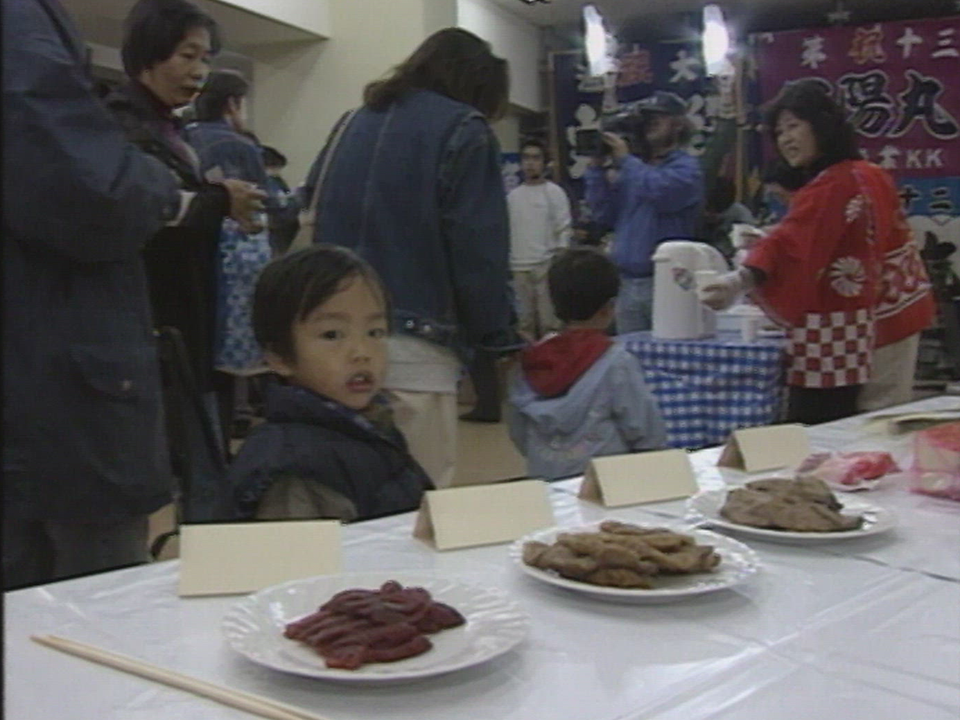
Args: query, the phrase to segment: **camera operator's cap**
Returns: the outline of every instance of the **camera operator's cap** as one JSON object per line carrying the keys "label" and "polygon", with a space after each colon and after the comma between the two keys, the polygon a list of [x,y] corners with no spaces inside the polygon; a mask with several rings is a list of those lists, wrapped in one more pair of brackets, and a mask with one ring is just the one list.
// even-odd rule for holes
{"label": "camera operator's cap", "polygon": [[682,98],[674,93],[658,90],[649,96],[636,102],[635,109],[639,112],[656,112],[674,116],[683,116],[687,114],[687,104]]}

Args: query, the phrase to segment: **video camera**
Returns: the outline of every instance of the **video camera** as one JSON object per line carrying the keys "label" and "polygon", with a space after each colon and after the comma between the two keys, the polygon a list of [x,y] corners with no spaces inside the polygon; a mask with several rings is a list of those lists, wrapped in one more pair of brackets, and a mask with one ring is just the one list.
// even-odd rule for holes
{"label": "video camera", "polygon": [[575,141],[576,154],[594,157],[605,157],[611,153],[611,147],[603,140],[602,133],[607,132],[617,134],[626,140],[632,153],[645,157],[647,153],[647,146],[645,135],[648,114],[642,111],[641,100],[621,106],[616,110],[602,115],[600,121],[600,129],[576,130]]}

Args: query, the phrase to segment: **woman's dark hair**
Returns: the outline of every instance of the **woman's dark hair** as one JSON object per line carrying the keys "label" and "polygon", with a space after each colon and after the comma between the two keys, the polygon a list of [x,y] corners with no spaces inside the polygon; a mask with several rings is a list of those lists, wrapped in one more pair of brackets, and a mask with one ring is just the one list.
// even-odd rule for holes
{"label": "woman's dark hair", "polygon": [[232,70],[216,70],[209,74],[200,93],[194,102],[197,120],[208,122],[222,119],[227,109],[227,105],[230,98],[241,99],[249,93],[249,84],[239,72]]}
{"label": "woman's dark hair", "polygon": [[601,251],[595,248],[579,246],[563,250],[552,260],[548,273],[548,287],[556,316],[564,322],[588,320],[618,295],[620,284],[619,273],[610,259]]}
{"label": "woman's dark hair", "polygon": [[792,192],[797,190],[804,185],[806,179],[803,172],[800,168],[794,168],[780,158],[767,167],[762,176],[762,183],[777,184],[787,190]]}
{"label": "woman's dark hair", "polygon": [[707,209],[718,213],[722,212],[728,208],[736,201],[736,184],[732,178],[725,176],[719,176],[715,179],[713,188],[706,202]]}
{"label": "woman's dark hair", "polygon": [[264,349],[275,353],[286,362],[294,360],[293,326],[295,322],[302,322],[316,308],[342,289],[352,280],[359,278],[383,299],[386,316],[390,319],[390,304],[388,292],[376,271],[364,260],[348,249],[334,245],[320,243],[274,260],[262,270],[257,282],[253,299],[252,322],[256,340]]}
{"label": "woman's dark hair", "polygon": [[211,17],[186,0],[138,0],[128,14],[124,23],[124,34],[121,52],[124,69],[128,77],[137,78],[142,72],[171,57],[178,45],[192,29],[203,28],[209,31],[212,55],[218,54],[221,45],[218,25]]}
{"label": "woman's dark hair", "polygon": [[781,112],[788,111],[811,124],[820,155],[809,168],[803,168],[804,179],[810,179],[824,169],[838,162],[861,158],[854,128],[846,118],[842,109],[828,94],[822,83],[816,80],[803,80],[787,84],[767,108],[765,120],[770,135],[776,146],[776,125]]}
{"label": "woman's dark hair", "polygon": [[457,28],[446,28],[431,35],[402,63],[395,67],[390,77],[369,83],[364,90],[364,103],[373,110],[382,111],[412,90],[421,89],[430,90],[472,106],[491,119],[501,118],[506,111],[508,100],[508,73],[506,61],[492,54],[490,44],[470,32]]}
{"label": "woman's dark hair", "polygon": [[263,159],[265,167],[285,167],[287,164],[287,158],[281,153],[273,147],[263,145],[261,148]]}

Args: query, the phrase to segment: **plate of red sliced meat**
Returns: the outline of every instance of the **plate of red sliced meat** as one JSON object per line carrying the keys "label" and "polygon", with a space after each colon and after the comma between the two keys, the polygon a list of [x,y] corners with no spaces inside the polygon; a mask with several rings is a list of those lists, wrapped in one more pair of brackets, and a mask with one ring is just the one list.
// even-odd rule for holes
{"label": "plate of red sliced meat", "polygon": [[256,663],[282,671],[323,679],[350,682],[398,682],[430,677],[477,665],[512,650],[528,635],[529,616],[511,599],[499,589],[468,584],[429,573],[362,573],[315,577],[288,582],[256,592],[235,604],[223,619],[222,630],[230,647]]}

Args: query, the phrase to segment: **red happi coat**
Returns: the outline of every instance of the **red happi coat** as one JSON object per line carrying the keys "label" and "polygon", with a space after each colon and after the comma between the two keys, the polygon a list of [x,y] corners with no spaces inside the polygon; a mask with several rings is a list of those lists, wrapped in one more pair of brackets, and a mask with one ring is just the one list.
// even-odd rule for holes
{"label": "red happi coat", "polygon": [[878,214],[877,233],[883,254],[878,302],[875,311],[876,333],[875,347],[880,348],[920,332],[931,324],[935,313],[935,303],[925,265],[920,255],[920,244],[908,225],[893,177],[876,165],[867,165],[876,180],[878,204],[882,209]]}
{"label": "red happi coat", "polygon": [[753,299],[776,321],[788,328],[788,385],[812,388],[828,388],[867,383],[876,332],[875,310],[880,293],[881,265],[900,199],[888,196],[880,169],[864,161],[847,160],[830,166],[793,195],[787,217],[756,245],[743,264],[763,270],[767,279],[753,291]]}

